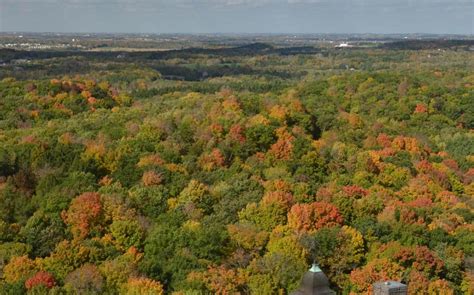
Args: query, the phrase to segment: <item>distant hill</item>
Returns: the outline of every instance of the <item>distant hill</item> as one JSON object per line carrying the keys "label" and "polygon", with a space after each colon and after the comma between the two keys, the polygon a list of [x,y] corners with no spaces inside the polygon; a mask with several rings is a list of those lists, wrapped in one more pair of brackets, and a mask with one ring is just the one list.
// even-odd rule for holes
{"label": "distant hill", "polygon": [[462,49],[469,49],[469,47],[474,46],[474,40],[405,40],[401,41],[386,43],[381,47],[383,47],[388,49],[409,50],[437,49],[459,48]]}

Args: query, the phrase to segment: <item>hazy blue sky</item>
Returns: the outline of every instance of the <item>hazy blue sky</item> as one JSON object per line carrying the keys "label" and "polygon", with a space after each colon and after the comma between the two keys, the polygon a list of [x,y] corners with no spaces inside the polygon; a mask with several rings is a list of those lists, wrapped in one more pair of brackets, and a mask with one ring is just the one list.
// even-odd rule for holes
{"label": "hazy blue sky", "polygon": [[443,33],[474,34],[474,0],[0,0],[0,31],[81,32],[140,32],[163,33],[183,32],[194,33],[234,32],[239,33],[400,33]]}

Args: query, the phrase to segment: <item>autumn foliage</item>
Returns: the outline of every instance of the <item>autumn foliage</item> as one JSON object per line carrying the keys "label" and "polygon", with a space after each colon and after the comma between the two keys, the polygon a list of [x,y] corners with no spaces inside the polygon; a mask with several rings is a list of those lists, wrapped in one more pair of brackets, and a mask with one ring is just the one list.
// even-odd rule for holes
{"label": "autumn foliage", "polygon": [[[273,35],[254,45],[247,37],[229,38],[221,45],[222,35],[209,38],[106,37],[93,35],[81,37],[77,44],[96,50],[27,51],[0,49],[0,227],[0,294],[292,294],[314,260],[324,272],[336,294],[370,294],[373,283],[386,279],[407,282],[410,294],[474,294],[474,215],[472,197],[474,193],[474,92],[473,59],[468,40],[386,40],[352,50],[336,49],[324,40],[306,45],[305,36],[291,41],[299,47],[275,45]],[[184,50],[144,51],[157,41],[162,48],[184,46]],[[54,44],[67,37],[41,35],[46,44]],[[123,45],[137,46],[137,50],[114,52]],[[245,44],[233,49],[233,43]]]}
{"label": "autumn foliage", "polygon": [[30,259],[26,256],[21,256],[17,257],[13,257],[9,263],[4,267],[3,272],[3,277],[6,281],[11,283],[26,279],[35,273],[37,267],[34,261]]}
{"label": "autumn foliage", "polygon": [[288,214],[288,225],[295,230],[302,231],[313,232],[323,227],[327,227],[341,225],[343,222],[343,217],[339,213],[338,208],[329,203],[323,202],[315,202],[310,204],[297,204],[293,206]]}
{"label": "autumn foliage", "polygon": [[99,224],[101,214],[102,206],[100,199],[100,195],[97,193],[84,193],[73,200],[68,210],[62,212],[62,217],[65,223],[71,226],[71,231],[76,238],[85,238],[89,234],[92,227]]}
{"label": "autumn foliage", "polygon": [[48,289],[50,289],[54,287],[56,283],[53,276],[50,273],[41,271],[34,275],[25,282],[25,287],[29,290],[39,286],[43,286],[47,288]]}
{"label": "autumn foliage", "polygon": [[146,278],[130,278],[126,284],[124,285],[122,294],[133,295],[161,295],[165,293],[162,286],[159,282]]}
{"label": "autumn foliage", "polygon": [[245,282],[245,279],[243,274],[233,269],[226,269],[223,265],[218,267],[209,267],[207,271],[200,273],[190,273],[187,280],[202,282],[206,287],[209,290],[215,294],[238,294],[240,293]]}

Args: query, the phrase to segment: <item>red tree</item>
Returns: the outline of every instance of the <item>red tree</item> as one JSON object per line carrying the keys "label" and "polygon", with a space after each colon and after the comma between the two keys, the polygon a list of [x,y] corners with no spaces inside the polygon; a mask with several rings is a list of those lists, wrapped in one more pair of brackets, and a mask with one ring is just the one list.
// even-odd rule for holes
{"label": "red tree", "polygon": [[240,143],[244,143],[246,140],[244,133],[244,129],[241,125],[237,124],[236,124],[232,126],[229,131],[229,138],[233,141],[239,142]]}
{"label": "red tree", "polygon": [[102,205],[100,199],[100,195],[97,193],[89,192],[81,195],[77,197],[72,201],[70,206],[68,210],[62,212],[62,217],[66,224],[71,225],[71,231],[76,238],[85,238],[89,234],[90,228],[94,225],[99,223],[99,219],[101,215],[102,211]]}
{"label": "red tree", "polygon": [[34,275],[25,282],[25,287],[29,290],[35,287],[42,285],[49,289],[53,288],[54,287],[56,283],[54,278],[50,273],[42,271],[40,271]]}
{"label": "red tree", "polygon": [[416,107],[414,113],[426,113],[428,110],[427,106],[425,104],[419,103]]}
{"label": "red tree", "polygon": [[302,231],[309,231],[309,232],[317,230],[323,227],[327,227],[339,225],[343,224],[343,217],[339,212],[336,206],[326,202],[316,202],[309,204],[297,204],[293,206],[288,214],[288,224],[291,228]]}

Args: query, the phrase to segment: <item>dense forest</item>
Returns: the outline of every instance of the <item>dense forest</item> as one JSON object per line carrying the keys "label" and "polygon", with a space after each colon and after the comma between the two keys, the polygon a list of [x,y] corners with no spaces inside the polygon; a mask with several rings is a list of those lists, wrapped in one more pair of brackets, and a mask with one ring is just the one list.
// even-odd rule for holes
{"label": "dense forest", "polygon": [[332,288],[340,294],[370,294],[373,282],[389,279],[407,283],[410,294],[474,294],[474,52],[455,43],[439,48],[431,43],[416,50],[401,42],[377,48],[277,48],[263,43],[224,49],[193,49],[140,53],[31,52],[10,50],[0,51],[0,188],[0,294],[287,294],[296,289],[312,261],[316,261],[330,279]]}

